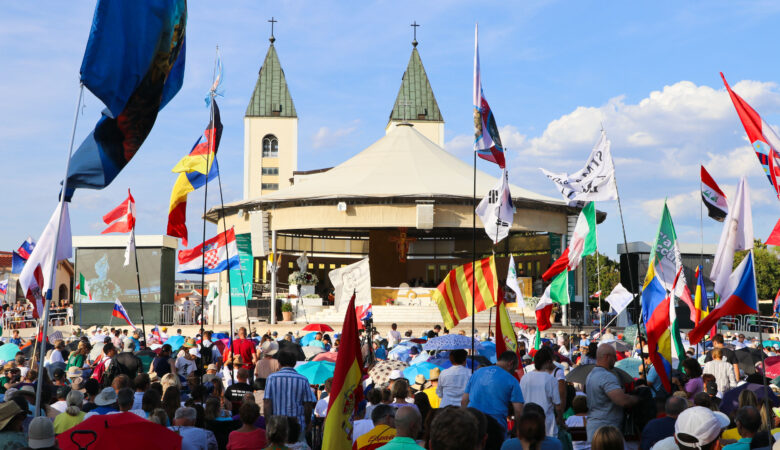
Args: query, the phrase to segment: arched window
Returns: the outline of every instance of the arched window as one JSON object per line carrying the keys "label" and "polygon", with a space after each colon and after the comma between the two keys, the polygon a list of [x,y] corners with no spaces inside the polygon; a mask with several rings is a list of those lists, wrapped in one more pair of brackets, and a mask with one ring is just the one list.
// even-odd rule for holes
{"label": "arched window", "polygon": [[262,143],[262,157],[278,157],[278,141],[277,137],[271,134],[267,134],[269,135],[264,136]]}

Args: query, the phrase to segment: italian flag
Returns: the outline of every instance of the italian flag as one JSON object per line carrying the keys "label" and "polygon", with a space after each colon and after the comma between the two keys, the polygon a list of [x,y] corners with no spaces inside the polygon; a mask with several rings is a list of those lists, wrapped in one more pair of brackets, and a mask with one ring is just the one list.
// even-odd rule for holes
{"label": "italian flag", "polygon": [[89,292],[87,284],[85,278],[82,273],[79,273],[79,280],[76,285],[75,287],[79,294],[81,295],[89,298],[89,300],[92,300],[92,297],[90,292]]}
{"label": "italian flag", "polygon": [[561,255],[542,276],[544,280],[548,281],[566,270],[575,270],[581,262],[583,256],[587,256],[593,254],[597,248],[596,225],[595,205],[594,202],[588,202],[579,215],[568,246]]}

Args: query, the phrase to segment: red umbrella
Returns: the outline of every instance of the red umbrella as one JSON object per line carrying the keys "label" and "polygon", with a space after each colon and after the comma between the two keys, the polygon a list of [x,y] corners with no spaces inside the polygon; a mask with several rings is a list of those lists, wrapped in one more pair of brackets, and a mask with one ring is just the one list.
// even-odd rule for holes
{"label": "red umbrella", "polygon": [[332,332],[334,331],[329,325],[325,324],[318,324],[314,323],[316,324],[309,324],[302,329],[302,331],[308,331],[313,332],[311,331],[322,332]]}
{"label": "red umbrella", "polygon": [[[773,379],[780,376],[780,356],[774,356],[770,357],[765,357],[766,371],[765,376],[771,379]],[[760,368],[760,362],[756,366]]]}
{"label": "red umbrella", "polygon": [[316,355],[312,360],[313,361],[327,361],[334,362],[335,364],[337,357],[338,353],[336,352],[324,352]]}
{"label": "red umbrella", "polygon": [[[133,413],[127,412],[123,413],[93,416],[76,426],[58,435],[57,439],[60,449],[64,450],[85,448],[94,449],[139,449],[180,450],[182,446],[182,437],[177,433],[170,430],[165,427],[144,419]],[[71,437],[77,442],[72,442]]]}

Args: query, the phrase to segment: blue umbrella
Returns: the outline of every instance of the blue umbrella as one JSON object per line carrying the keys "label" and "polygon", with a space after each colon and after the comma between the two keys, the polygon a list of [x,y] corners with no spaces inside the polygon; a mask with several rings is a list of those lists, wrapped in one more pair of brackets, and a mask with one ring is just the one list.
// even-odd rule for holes
{"label": "blue umbrella", "polygon": [[639,378],[639,369],[642,365],[642,360],[639,358],[626,358],[616,362],[615,367],[623,370],[628,373],[631,377],[635,378]]}
{"label": "blue umbrella", "polygon": [[212,340],[217,340],[230,338],[229,337],[227,333],[214,333],[212,337]]}
{"label": "blue umbrella", "polygon": [[306,377],[311,385],[319,385],[324,384],[327,379],[333,377],[335,369],[335,363],[327,361],[311,361],[294,368],[298,373]]}
{"label": "blue umbrella", "polygon": [[774,344],[779,344],[780,346],[780,341],[772,340],[764,340],[762,346],[765,347],[773,347]]}
{"label": "blue umbrella", "polygon": [[429,360],[430,356],[427,352],[424,351],[415,357],[410,361],[410,365],[416,365],[425,362]]}
{"label": "blue umbrella", "polygon": [[399,345],[392,348],[388,354],[388,359],[402,361],[407,363],[412,359],[410,354],[411,350],[409,347]]}
{"label": "blue umbrella", "polygon": [[5,362],[14,360],[16,353],[20,351],[19,347],[14,344],[8,343],[0,347],[0,361]]}
{"label": "blue umbrella", "polygon": [[308,346],[311,341],[315,340],[315,337],[317,333],[316,331],[308,333],[301,338],[300,345],[303,347]]}
{"label": "blue umbrella", "polygon": [[424,344],[423,349],[428,351],[437,350],[471,349],[473,344],[476,350],[480,348],[480,343],[473,340],[473,338],[461,335],[448,334],[430,339]]}
{"label": "blue umbrella", "polygon": [[414,384],[415,378],[418,374],[422,374],[427,380],[430,378],[430,371],[435,368],[440,368],[436,365],[428,362],[422,362],[422,363],[415,365],[409,367],[403,370],[403,376],[411,383],[409,384]]}
{"label": "blue umbrella", "polygon": [[167,344],[171,346],[173,353],[177,350],[182,346],[185,341],[185,336],[175,335],[168,338],[163,344],[163,345]]}
{"label": "blue umbrella", "polygon": [[496,353],[496,346],[494,342],[488,341],[480,342],[481,346],[477,351],[478,354],[483,356],[489,359],[491,363],[495,364],[497,360]]}

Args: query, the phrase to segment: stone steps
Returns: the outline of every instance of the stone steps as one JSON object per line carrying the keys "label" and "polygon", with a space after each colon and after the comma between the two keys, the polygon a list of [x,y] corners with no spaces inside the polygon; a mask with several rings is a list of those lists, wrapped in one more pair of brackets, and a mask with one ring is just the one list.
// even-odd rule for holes
{"label": "stone steps", "polygon": [[[438,307],[430,305],[395,305],[391,306],[381,305],[373,305],[372,310],[375,324],[406,323],[417,323],[432,326],[436,324],[444,324]],[[335,324],[343,323],[345,313],[337,310],[332,306],[310,315],[306,318],[309,323],[322,323]],[[495,310],[492,316],[488,310],[476,314],[475,321],[479,324],[486,326],[489,321],[495,322]],[[514,322],[524,322],[522,314],[509,309],[510,321]],[[525,323],[530,325],[535,323],[535,318],[525,315]],[[300,322],[305,319],[300,316],[296,318]],[[470,322],[470,318],[461,322]]]}

